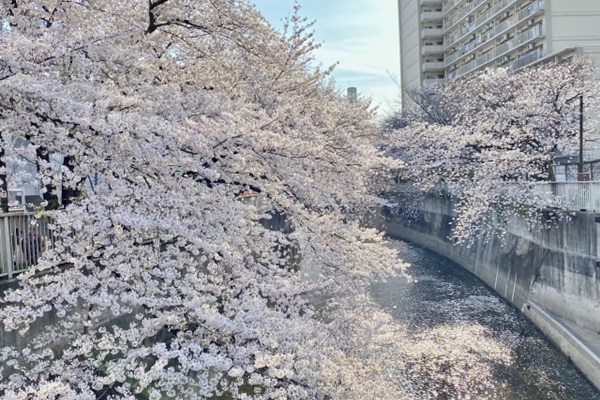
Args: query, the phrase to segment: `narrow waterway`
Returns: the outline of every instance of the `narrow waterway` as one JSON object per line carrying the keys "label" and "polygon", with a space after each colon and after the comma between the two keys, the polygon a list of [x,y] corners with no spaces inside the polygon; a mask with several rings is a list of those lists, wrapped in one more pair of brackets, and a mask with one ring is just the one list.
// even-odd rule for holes
{"label": "narrow waterway", "polygon": [[373,285],[372,294],[376,302],[393,317],[396,322],[406,326],[414,345],[401,356],[408,360],[400,373],[416,385],[412,390],[416,399],[524,400],[600,400],[600,394],[562,354],[545,339],[532,323],[473,276],[451,261],[414,244],[397,241],[394,245],[399,246],[404,260],[412,265],[407,273],[416,281],[410,282],[403,278],[393,278]]}

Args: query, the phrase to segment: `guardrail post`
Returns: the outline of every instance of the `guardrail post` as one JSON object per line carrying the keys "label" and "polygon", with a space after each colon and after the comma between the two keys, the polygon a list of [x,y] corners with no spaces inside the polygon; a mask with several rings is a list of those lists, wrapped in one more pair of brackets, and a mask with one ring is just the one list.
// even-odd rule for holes
{"label": "guardrail post", "polygon": [[9,219],[7,215],[2,217],[3,222],[3,226],[2,237],[4,256],[6,271],[8,278],[11,279],[13,271],[13,257],[11,243],[11,237],[9,227]]}

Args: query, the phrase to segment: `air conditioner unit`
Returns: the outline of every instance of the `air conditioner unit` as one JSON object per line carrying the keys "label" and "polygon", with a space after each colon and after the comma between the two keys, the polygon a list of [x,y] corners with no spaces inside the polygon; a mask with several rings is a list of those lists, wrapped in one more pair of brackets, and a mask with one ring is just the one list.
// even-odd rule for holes
{"label": "air conditioner unit", "polygon": [[510,61],[510,57],[508,56],[504,56],[502,59],[502,63],[506,63],[506,62]]}
{"label": "air conditioner unit", "polygon": [[509,17],[510,16],[510,12],[507,11],[502,14],[502,18],[505,19]]}
{"label": "air conditioner unit", "polygon": [[471,41],[476,39],[476,34],[473,34],[469,36],[469,40],[471,40]]}
{"label": "air conditioner unit", "polygon": [[468,22],[473,22],[474,18],[473,16],[469,16],[467,19]]}
{"label": "air conditioner unit", "polygon": [[492,4],[491,6],[491,3],[487,3],[489,4],[486,4],[485,8],[486,10],[491,8]]}
{"label": "air conditioner unit", "polygon": [[529,45],[528,43],[527,50],[533,50],[535,48],[535,44],[534,43],[530,43]]}
{"label": "air conditioner unit", "polygon": [[501,42],[504,42],[508,40],[508,36],[509,35],[506,34],[502,35],[501,40]]}
{"label": "air conditioner unit", "polygon": [[531,26],[533,25],[535,21],[532,19],[533,20],[528,20],[527,22],[527,26]]}

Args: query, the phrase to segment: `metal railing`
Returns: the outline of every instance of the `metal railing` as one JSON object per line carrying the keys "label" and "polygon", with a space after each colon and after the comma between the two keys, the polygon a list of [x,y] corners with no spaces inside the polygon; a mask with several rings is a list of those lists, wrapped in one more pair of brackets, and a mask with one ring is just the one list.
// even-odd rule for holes
{"label": "metal railing", "polygon": [[[508,54],[515,49],[544,36],[544,29],[542,24],[537,24],[504,43],[496,47],[487,53],[473,61],[467,63],[452,72],[448,75],[451,79],[478,69],[486,64],[498,59],[503,56]],[[511,64],[512,69],[516,69],[524,66],[527,61],[532,62],[542,57],[543,53],[540,48],[536,51],[519,55],[515,63]]]}
{"label": "metal railing", "polygon": [[474,1],[465,6],[465,7],[456,14],[450,18],[444,19],[444,25],[446,30],[451,30],[455,25],[487,0],[474,0]]}
{"label": "metal railing", "polygon": [[[594,182],[588,181],[586,182],[527,182],[526,186],[535,192],[542,201],[548,201],[562,208],[574,211],[578,210],[594,212],[600,212],[600,182]],[[391,185],[396,193],[401,193],[405,195],[413,195],[418,193],[422,193],[420,189],[410,183],[392,183]],[[448,187],[443,184],[439,184],[428,192],[444,192],[456,195],[460,195],[460,189],[452,188]]]}
{"label": "metal railing", "polygon": [[565,200],[565,205],[568,209],[573,210],[600,211],[600,182],[548,182],[532,184],[532,187],[544,198],[551,198],[548,196],[554,196]]}
{"label": "metal railing", "polygon": [[[578,181],[578,176],[579,166],[577,162],[565,162],[554,165],[555,179],[558,182],[571,182]],[[583,168],[582,172],[588,176],[587,181],[600,181],[600,159],[597,158],[592,161],[587,161],[584,156]]]}
{"label": "metal railing", "polygon": [[33,213],[11,213],[9,214],[0,214],[0,278],[11,278],[16,274],[24,271],[36,265],[39,259],[46,250],[53,246],[54,242],[54,236],[52,232],[49,228],[49,220],[45,217],[41,217],[37,218]]}
{"label": "metal railing", "polygon": [[519,69],[532,63],[537,60],[542,58],[545,54],[542,48],[539,48],[534,51],[523,54],[517,57],[517,58],[512,64],[511,68],[513,71]]}
{"label": "metal railing", "polygon": [[455,6],[463,0],[450,0],[444,4],[443,5],[442,13],[445,15],[453,9],[454,9]]}
{"label": "metal railing", "polygon": [[[485,23],[491,21],[494,17],[507,10],[511,6],[520,0],[503,0],[499,3],[495,4],[492,8],[465,25],[457,32],[447,37],[444,43],[447,48],[474,31]],[[448,32],[452,30],[452,26],[458,21],[454,21],[451,25],[445,25],[445,31]],[[496,32],[499,32],[500,25],[497,25]],[[461,18],[462,18],[472,11],[472,10],[464,14]],[[515,23],[512,22],[505,26],[509,26]],[[481,3],[480,1],[477,6]]]}
{"label": "metal railing", "polygon": [[[498,37],[502,34],[506,34],[509,30],[518,26],[519,24],[535,15],[543,12],[545,8],[545,4],[544,0],[539,0],[533,3],[516,13],[506,20],[491,27],[485,32],[479,36],[473,33],[487,22],[492,21],[492,18],[507,10],[512,5],[518,2],[518,0],[503,0],[484,13],[453,35],[446,37],[444,45],[447,49],[457,42],[467,38],[471,35],[475,35],[475,39],[464,44],[455,52],[445,57],[445,63],[447,68],[459,59],[464,55],[476,49],[493,38]],[[540,31],[535,38],[544,36],[543,29],[540,23]],[[538,32],[532,29],[531,33]],[[482,65],[478,64],[477,68]],[[506,52],[505,48],[502,52]]]}

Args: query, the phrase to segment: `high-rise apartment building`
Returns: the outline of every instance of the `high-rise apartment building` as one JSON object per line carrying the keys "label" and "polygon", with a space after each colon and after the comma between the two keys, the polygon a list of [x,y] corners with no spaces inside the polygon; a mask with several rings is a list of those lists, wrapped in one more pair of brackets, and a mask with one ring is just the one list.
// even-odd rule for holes
{"label": "high-rise apartment building", "polygon": [[[600,45],[600,0],[398,0],[400,29],[401,78],[403,86],[408,88],[426,85],[442,80],[446,80],[478,70],[493,66],[505,66],[515,69],[522,68],[545,58]],[[403,105],[406,96],[403,92]]]}

